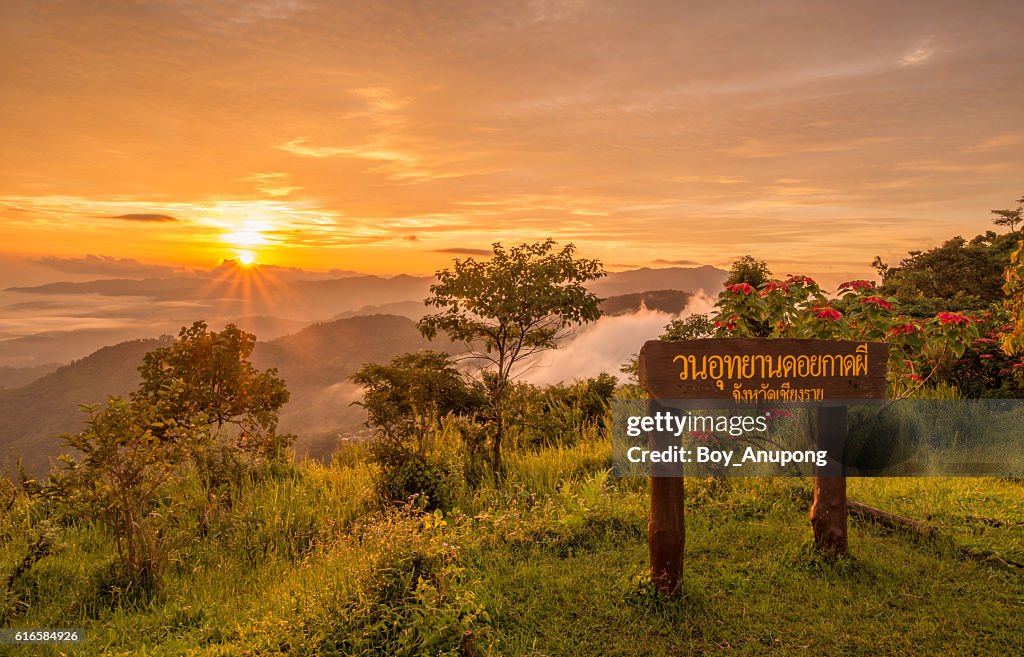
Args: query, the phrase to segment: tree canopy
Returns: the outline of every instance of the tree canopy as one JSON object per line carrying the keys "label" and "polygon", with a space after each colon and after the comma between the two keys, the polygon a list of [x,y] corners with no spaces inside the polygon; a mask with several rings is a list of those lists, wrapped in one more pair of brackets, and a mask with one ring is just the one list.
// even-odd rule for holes
{"label": "tree canopy", "polygon": [[453,340],[466,342],[472,359],[484,364],[484,378],[496,423],[492,444],[492,465],[498,469],[504,412],[503,403],[511,380],[522,373],[520,368],[534,355],[556,347],[570,335],[574,326],[598,319],[601,314],[598,297],[585,287],[586,283],[606,275],[598,260],[575,258],[575,246],[570,243],[557,250],[555,241],[549,239],[542,242],[520,245],[507,249],[499,243],[492,244],[493,254],[488,260],[456,259],[453,268],[437,271],[438,282],[432,286],[426,304],[443,310],[420,319],[418,329],[430,340],[443,331]]}
{"label": "tree canopy", "polygon": [[1017,240],[1014,234],[999,235],[992,230],[968,240],[958,236],[948,240],[940,246],[926,251],[912,251],[896,267],[889,267],[876,258],[875,265],[882,278],[881,293],[894,297],[912,314],[919,317],[931,315],[940,310],[962,311],[980,309],[1003,298],[1004,273]]}
{"label": "tree canopy", "polygon": [[279,409],[290,399],[287,387],[274,368],[259,372],[249,360],[256,343],[256,337],[232,324],[219,331],[210,331],[205,322],[197,321],[189,327],[183,327],[174,343],[147,353],[140,371],[143,380],[132,398],[156,403],[162,391],[180,381],[180,394],[167,403],[167,413],[181,425],[211,424],[218,430],[229,424],[237,430],[238,445],[247,451],[259,452],[267,456],[278,455],[289,438],[276,433]]}

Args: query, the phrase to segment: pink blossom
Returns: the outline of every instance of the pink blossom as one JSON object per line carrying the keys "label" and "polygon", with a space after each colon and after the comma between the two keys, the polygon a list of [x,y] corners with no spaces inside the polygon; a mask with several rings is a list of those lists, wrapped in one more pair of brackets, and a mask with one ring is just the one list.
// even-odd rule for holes
{"label": "pink blossom", "polygon": [[841,317],[841,313],[835,309],[829,308],[819,308],[814,310],[815,317],[819,319],[831,321],[838,321]]}
{"label": "pink blossom", "polygon": [[752,293],[755,289],[748,283],[745,282],[743,283],[727,285],[726,287],[730,292],[739,294],[748,295]]}

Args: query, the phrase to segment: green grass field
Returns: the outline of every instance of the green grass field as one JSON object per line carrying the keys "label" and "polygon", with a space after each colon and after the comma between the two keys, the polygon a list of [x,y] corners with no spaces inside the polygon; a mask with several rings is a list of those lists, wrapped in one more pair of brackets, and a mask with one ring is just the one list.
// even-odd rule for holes
{"label": "green grass field", "polygon": [[[610,447],[587,444],[509,454],[507,478],[464,494],[456,509],[446,514],[380,509],[374,498],[372,467],[349,457],[345,465],[284,467],[244,484],[209,522],[203,539],[175,543],[163,585],[155,592],[138,592],[118,572],[113,540],[88,522],[49,526],[55,548],[7,586],[3,599],[4,627],[85,627],[88,642],[80,646],[8,647],[8,654],[73,655],[519,655],[536,657],[562,655],[1024,655],[1024,571],[1015,565],[1024,562],[1024,481],[989,479],[851,479],[849,498],[935,525],[938,537],[929,539],[851,519],[851,555],[833,562],[814,553],[807,516],[812,489],[808,480],[758,479],[687,479],[687,539],[684,597],[674,601],[655,594],[646,579],[646,480],[609,478]],[[47,505],[20,495],[0,518],[0,584],[23,561],[32,541],[47,527]],[[172,504],[190,505],[188,490]]]}

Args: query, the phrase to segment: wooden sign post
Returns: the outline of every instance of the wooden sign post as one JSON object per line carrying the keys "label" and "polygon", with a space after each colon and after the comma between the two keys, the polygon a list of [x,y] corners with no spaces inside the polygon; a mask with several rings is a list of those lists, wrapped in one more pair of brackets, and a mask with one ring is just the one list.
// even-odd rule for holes
{"label": "wooden sign post", "polygon": [[[821,549],[839,553],[846,551],[846,483],[841,459],[846,436],[846,402],[885,399],[888,349],[885,343],[778,338],[719,338],[678,341],[647,341],[639,353],[639,382],[648,394],[648,414],[653,415],[663,402],[684,402],[697,409],[703,403],[717,407],[783,407],[789,405],[818,406],[818,448],[827,450],[834,457],[827,466],[815,470],[814,502],[810,515],[816,543]],[[651,503],[648,530],[651,579],[661,591],[674,595],[678,590],[682,571],[685,536],[682,471],[678,469],[673,473],[664,468],[650,472]],[[677,437],[656,432],[649,433],[649,449],[664,449]]]}

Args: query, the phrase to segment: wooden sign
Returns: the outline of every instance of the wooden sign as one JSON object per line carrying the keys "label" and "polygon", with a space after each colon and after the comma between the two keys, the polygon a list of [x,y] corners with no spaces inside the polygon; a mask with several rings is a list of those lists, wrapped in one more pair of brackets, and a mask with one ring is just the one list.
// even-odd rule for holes
{"label": "wooden sign", "polygon": [[738,404],[781,404],[884,399],[886,392],[886,370],[888,347],[886,343],[777,338],[719,338],[679,341],[647,341],[641,349],[639,360],[639,382],[653,398],[668,400],[730,400]]}
{"label": "wooden sign", "polygon": [[[818,447],[841,457],[846,441],[847,401],[885,400],[888,352],[886,343],[774,338],[718,338],[680,341],[647,341],[639,355],[639,382],[648,394],[648,415],[653,415],[664,406],[658,402],[690,402],[703,405],[745,405],[768,406],[794,404],[818,406]],[[648,533],[650,570],[653,583],[666,594],[677,595],[682,574],[685,533],[683,474],[656,477],[652,468]],[[818,547],[836,553],[847,551],[847,509],[845,477],[840,458],[815,471],[814,501],[809,515]],[[648,438],[651,451],[661,451],[679,440],[670,433],[651,432]]]}

